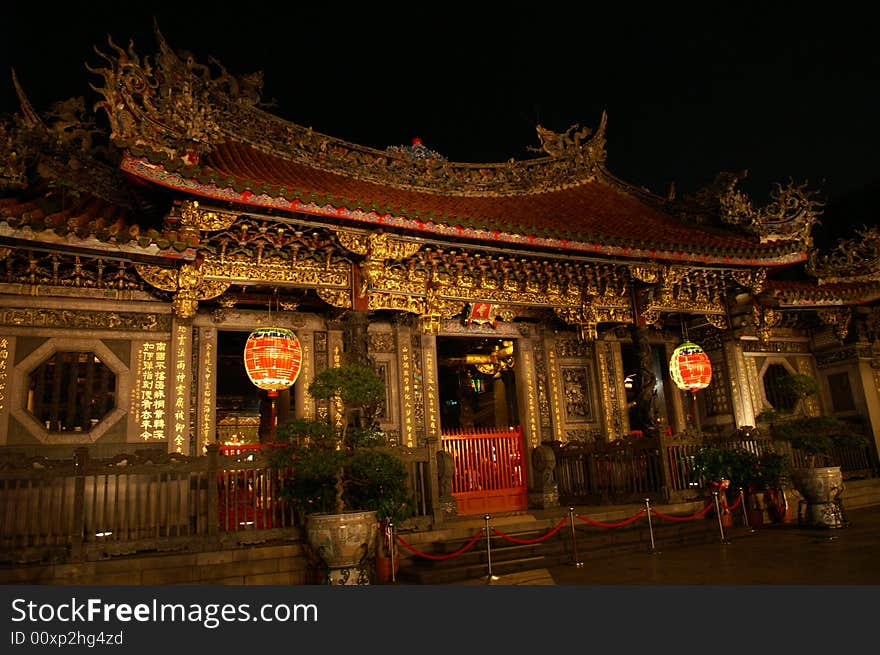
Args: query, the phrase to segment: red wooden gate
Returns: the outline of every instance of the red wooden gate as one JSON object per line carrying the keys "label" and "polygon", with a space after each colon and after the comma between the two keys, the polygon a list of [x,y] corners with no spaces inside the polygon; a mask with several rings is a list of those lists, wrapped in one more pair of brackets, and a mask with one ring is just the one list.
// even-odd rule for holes
{"label": "red wooden gate", "polygon": [[445,431],[442,436],[442,448],[453,456],[455,467],[451,494],[456,498],[459,515],[483,514],[523,510],[527,508],[527,495],[524,462],[524,450],[522,430],[520,426],[509,429],[493,428]]}

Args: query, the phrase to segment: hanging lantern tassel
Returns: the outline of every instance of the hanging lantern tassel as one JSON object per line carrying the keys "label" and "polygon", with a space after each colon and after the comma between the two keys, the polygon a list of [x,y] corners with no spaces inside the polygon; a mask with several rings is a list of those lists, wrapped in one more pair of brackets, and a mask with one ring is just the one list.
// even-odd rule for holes
{"label": "hanging lantern tassel", "polygon": [[302,347],[296,336],[290,329],[274,327],[256,329],[248,337],[244,351],[245,368],[252,383],[259,388],[267,391],[271,401],[271,422],[273,437],[275,424],[275,400],[280,390],[286,389],[293,385],[299,374],[302,362]]}

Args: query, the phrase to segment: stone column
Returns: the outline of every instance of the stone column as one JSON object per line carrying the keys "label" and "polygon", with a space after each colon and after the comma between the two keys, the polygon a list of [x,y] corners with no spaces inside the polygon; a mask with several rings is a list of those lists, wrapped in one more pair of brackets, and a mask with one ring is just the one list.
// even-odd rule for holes
{"label": "stone column", "polygon": [[[333,368],[342,366],[345,360],[344,341],[344,331],[337,329],[331,329],[328,333],[328,343],[329,367]],[[329,411],[332,420],[337,429],[341,430],[344,424],[345,418],[341,401],[337,400],[331,401]]]}
{"label": "stone column", "polygon": [[632,343],[638,359],[639,371],[636,380],[636,410],[645,436],[653,436],[657,431],[657,408],[656,387],[657,380],[654,370],[653,353],[648,337],[648,330],[633,323],[631,330]]}
{"label": "stone column", "polygon": [[400,442],[402,446],[414,447],[416,443],[414,430],[415,422],[415,403],[422,401],[415,398],[413,378],[413,360],[412,337],[410,327],[398,321],[393,328],[396,342],[397,369],[399,373],[398,387],[400,402],[400,427],[401,433]]}
{"label": "stone column", "polygon": [[299,376],[293,390],[293,413],[295,418],[311,419],[315,417],[314,403],[308,393],[308,386],[314,378],[315,366],[314,334],[310,331],[303,331],[298,334],[303,353],[302,363]]}
{"label": "stone column", "polygon": [[531,339],[523,338],[516,341],[514,348],[517,393],[519,402],[520,422],[523,432],[526,478],[527,485],[531,486],[531,482],[534,478],[531,455],[532,450],[540,444],[541,436],[539,424],[539,413],[537,387],[534,365],[534,345]]}
{"label": "stone column", "polygon": [[562,431],[562,405],[563,399],[556,347],[556,339],[550,335],[545,335],[544,343],[547,365],[547,391],[551,417],[552,433],[552,440],[559,441],[566,440]]}
{"label": "stone column", "polygon": [[216,419],[217,329],[210,327],[199,327],[198,381],[196,419],[198,452],[205,452],[206,447],[215,442],[216,428]]}
{"label": "stone column", "polygon": [[430,496],[433,507],[434,522],[441,522],[450,512],[444,510],[439,488],[441,468],[437,457],[445,457],[437,453],[442,449],[440,419],[440,414],[436,344],[436,336],[429,334],[421,334],[421,341],[424,403],[424,422],[425,444],[428,454],[429,460],[428,464],[429,472],[428,478],[431,484]]}
{"label": "stone column", "polygon": [[342,322],[343,326],[343,335],[345,354],[345,363],[369,366],[368,347],[368,311],[351,310],[345,316]]}
{"label": "stone column", "polygon": [[169,371],[166,394],[167,401],[166,416],[170,417],[166,424],[168,428],[168,451],[190,455],[201,455],[202,453],[190,439],[193,432],[190,415],[190,392],[193,382],[193,374],[191,365],[192,333],[191,321],[173,317],[172,322],[172,345],[168,367]]}

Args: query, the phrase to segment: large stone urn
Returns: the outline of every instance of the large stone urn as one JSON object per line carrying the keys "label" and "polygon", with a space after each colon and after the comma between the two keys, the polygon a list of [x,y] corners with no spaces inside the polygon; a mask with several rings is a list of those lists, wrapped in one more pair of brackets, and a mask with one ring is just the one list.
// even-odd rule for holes
{"label": "large stone urn", "polygon": [[371,564],[375,554],[378,529],[377,511],[355,511],[339,514],[311,514],[306,519],[306,537],[316,554],[327,567],[326,583],[333,585],[363,585],[370,584]]}
{"label": "large stone urn", "polygon": [[804,500],[799,508],[798,515],[798,524],[806,527],[827,528],[842,528],[847,526],[840,498],[845,488],[841,470],[838,465],[828,467],[802,468],[792,470],[792,482]]}

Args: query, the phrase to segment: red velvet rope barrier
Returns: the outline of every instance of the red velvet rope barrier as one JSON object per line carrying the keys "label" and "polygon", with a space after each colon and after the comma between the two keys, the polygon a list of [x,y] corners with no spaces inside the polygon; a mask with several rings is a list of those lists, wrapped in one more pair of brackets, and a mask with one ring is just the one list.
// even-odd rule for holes
{"label": "red velvet rope barrier", "polygon": [[702,509],[692,515],[681,517],[668,515],[660,512],[653,508],[651,508],[654,514],[662,518],[673,521],[687,521],[696,519],[706,514],[714,505],[714,503],[709,503]]}
{"label": "red velvet rope barrier", "polygon": [[737,498],[735,502],[731,505],[724,504],[724,507],[729,510],[732,510],[737,508],[741,502],[742,498],[742,496],[737,496]]}
{"label": "red velvet rope barrier", "polygon": [[592,525],[600,527],[609,528],[619,527],[633,522],[646,514],[647,510],[642,510],[632,517],[616,523],[606,523],[594,520],[578,515],[577,518]]}
{"label": "red velvet rope barrier", "polygon": [[470,541],[455,552],[445,555],[434,555],[422,552],[416,549],[405,541],[401,536],[397,536],[398,541],[408,550],[417,555],[428,559],[437,560],[443,560],[458,556],[473,546],[483,534],[482,528]]}
{"label": "red velvet rope barrier", "polygon": [[494,533],[512,542],[522,544],[532,544],[544,541],[559,531],[564,526],[568,519],[564,517],[556,526],[543,536],[532,539],[520,539],[509,536],[494,528],[491,529]]}

